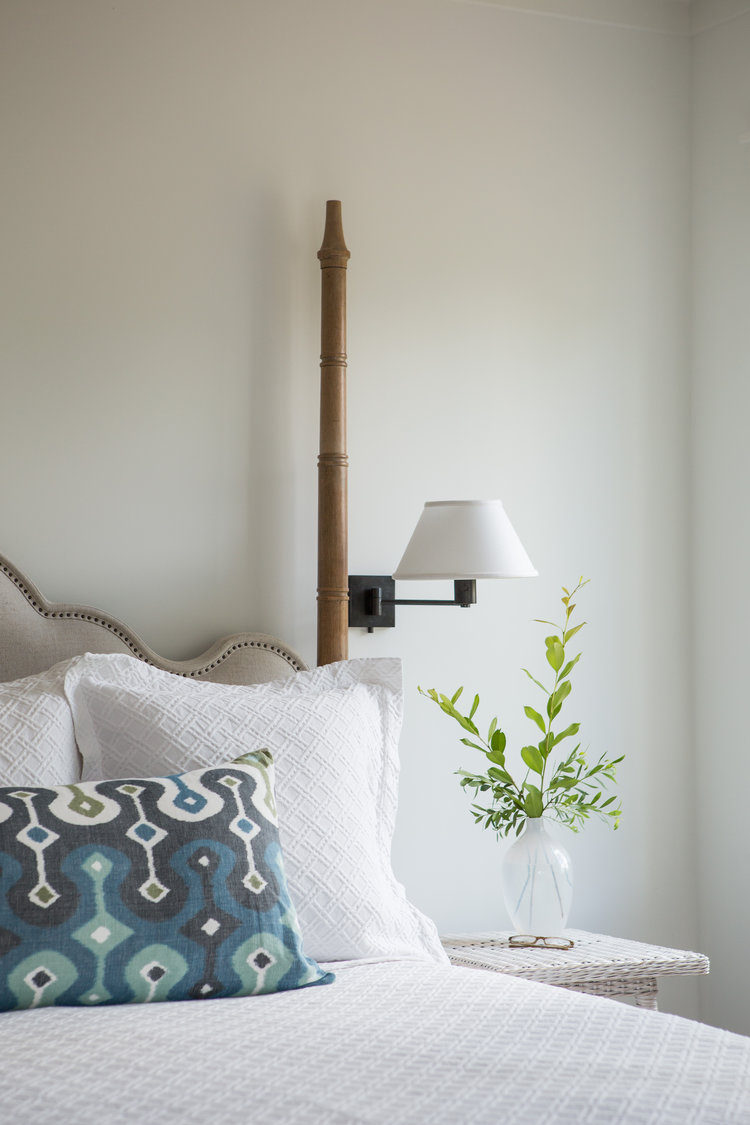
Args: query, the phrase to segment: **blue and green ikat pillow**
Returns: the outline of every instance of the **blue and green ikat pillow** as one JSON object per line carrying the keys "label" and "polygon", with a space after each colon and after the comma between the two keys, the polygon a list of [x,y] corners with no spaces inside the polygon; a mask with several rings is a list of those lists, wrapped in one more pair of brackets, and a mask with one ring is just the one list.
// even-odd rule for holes
{"label": "blue and green ikat pillow", "polygon": [[272,757],[266,750],[246,754],[225,766],[158,778],[103,781],[45,788],[0,787],[0,1011],[56,1005],[86,1006],[253,995],[331,982],[334,978],[305,956],[295,913],[285,881],[276,817]]}

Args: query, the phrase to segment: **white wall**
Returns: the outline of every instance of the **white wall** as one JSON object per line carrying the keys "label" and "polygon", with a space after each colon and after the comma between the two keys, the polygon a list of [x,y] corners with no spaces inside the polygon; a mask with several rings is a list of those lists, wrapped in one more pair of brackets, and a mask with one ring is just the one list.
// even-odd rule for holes
{"label": "white wall", "polygon": [[695,626],[694,692],[699,820],[700,942],[713,961],[709,985],[701,998],[703,1018],[750,1034],[750,978],[745,967],[750,923],[750,837],[748,833],[746,798],[750,785],[750,767],[744,718],[745,696],[750,665],[746,644],[750,623],[747,577],[750,570],[750,527],[748,518],[750,379],[750,142],[750,106],[750,3],[733,4],[722,14],[735,17],[719,23],[717,10],[706,4],[698,11],[700,31],[694,42],[694,300],[693,473],[695,504],[694,539],[695,579],[693,607]]}
{"label": "white wall", "polygon": [[[351,655],[395,653],[404,658],[406,690],[402,801],[393,861],[414,899],[446,929],[503,926],[496,841],[475,828],[452,771],[465,761],[453,732],[416,692],[417,685],[476,689],[516,741],[527,737],[521,707],[531,700],[521,665],[541,671],[541,631],[531,618],[555,614],[560,586],[586,574],[584,659],[569,709],[594,753],[627,754],[620,789],[626,811],[618,834],[596,824],[570,843],[578,870],[573,925],[686,947],[698,944],[691,824],[687,399],[689,164],[689,40],[677,24],[650,26],[642,3],[633,22],[564,19],[491,5],[432,0],[212,0],[137,0],[106,6],[91,0],[27,0],[0,13],[0,103],[4,141],[0,445],[2,549],[53,598],[86,599],[122,617],[168,655],[187,655],[219,633],[252,626],[276,633],[314,660],[314,553],[319,247],[325,198],[341,197],[350,249],[351,570],[378,573],[393,569],[425,498],[500,495],[542,576],[534,582],[481,584],[476,610],[403,610],[392,634],[352,635]],[[684,980],[666,994],[665,1006],[695,1015],[696,991]],[[684,9],[664,2],[659,19]]]}

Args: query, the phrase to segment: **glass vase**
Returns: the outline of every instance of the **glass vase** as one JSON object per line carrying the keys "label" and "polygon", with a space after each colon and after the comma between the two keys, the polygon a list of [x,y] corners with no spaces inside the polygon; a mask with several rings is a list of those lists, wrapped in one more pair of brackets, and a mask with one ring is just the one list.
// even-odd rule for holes
{"label": "glass vase", "polygon": [[504,900],[515,932],[539,936],[561,936],[566,926],[571,906],[573,886],[571,858],[565,848],[549,835],[542,817],[527,820],[523,833],[504,854],[501,869]]}

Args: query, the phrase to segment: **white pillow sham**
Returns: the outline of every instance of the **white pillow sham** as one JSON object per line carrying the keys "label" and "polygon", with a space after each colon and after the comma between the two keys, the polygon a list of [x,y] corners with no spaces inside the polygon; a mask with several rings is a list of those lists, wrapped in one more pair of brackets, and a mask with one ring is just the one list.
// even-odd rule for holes
{"label": "white pillow sham", "polygon": [[80,780],[80,761],[76,745],[72,717],[63,689],[64,674],[78,657],[58,664],[44,672],[17,680],[0,683],[0,786],[24,785],[29,786],[71,784]]}
{"label": "white pillow sham", "polygon": [[71,668],[65,682],[83,762],[83,780],[172,773],[214,765],[258,748],[270,749],[276,764],[276,791],[287,878],[308,955],[319,961],[398,958],[446,960],[434,923],[410,903],[391,870],[390,853],[397,804],[398,744],[402,714],[401,662],[390,658],[347,661],[299,673],[288,679],[249,687],[212,684],[175,676],[125,655],[88,655]]}

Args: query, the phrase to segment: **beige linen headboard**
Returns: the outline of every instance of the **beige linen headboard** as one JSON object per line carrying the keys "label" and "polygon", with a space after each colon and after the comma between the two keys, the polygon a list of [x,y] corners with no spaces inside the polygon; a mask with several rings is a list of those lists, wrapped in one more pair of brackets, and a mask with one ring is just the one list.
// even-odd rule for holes
{"label": "beige linen headboard", "polygon": [[223,638],[191,661],[172,661],[160,657],[126,626],[106,613],[86,606],[50,603],[28,579],[6,559],[0,556],[0,681],[8,681],[42,671],[63,660],[85,652],[104,653],[127,653],[157,667],[185,676],[223,683],[252,684],[283,678],[307,667],[299,656],[277,639],[260,633],[240,633]]}

